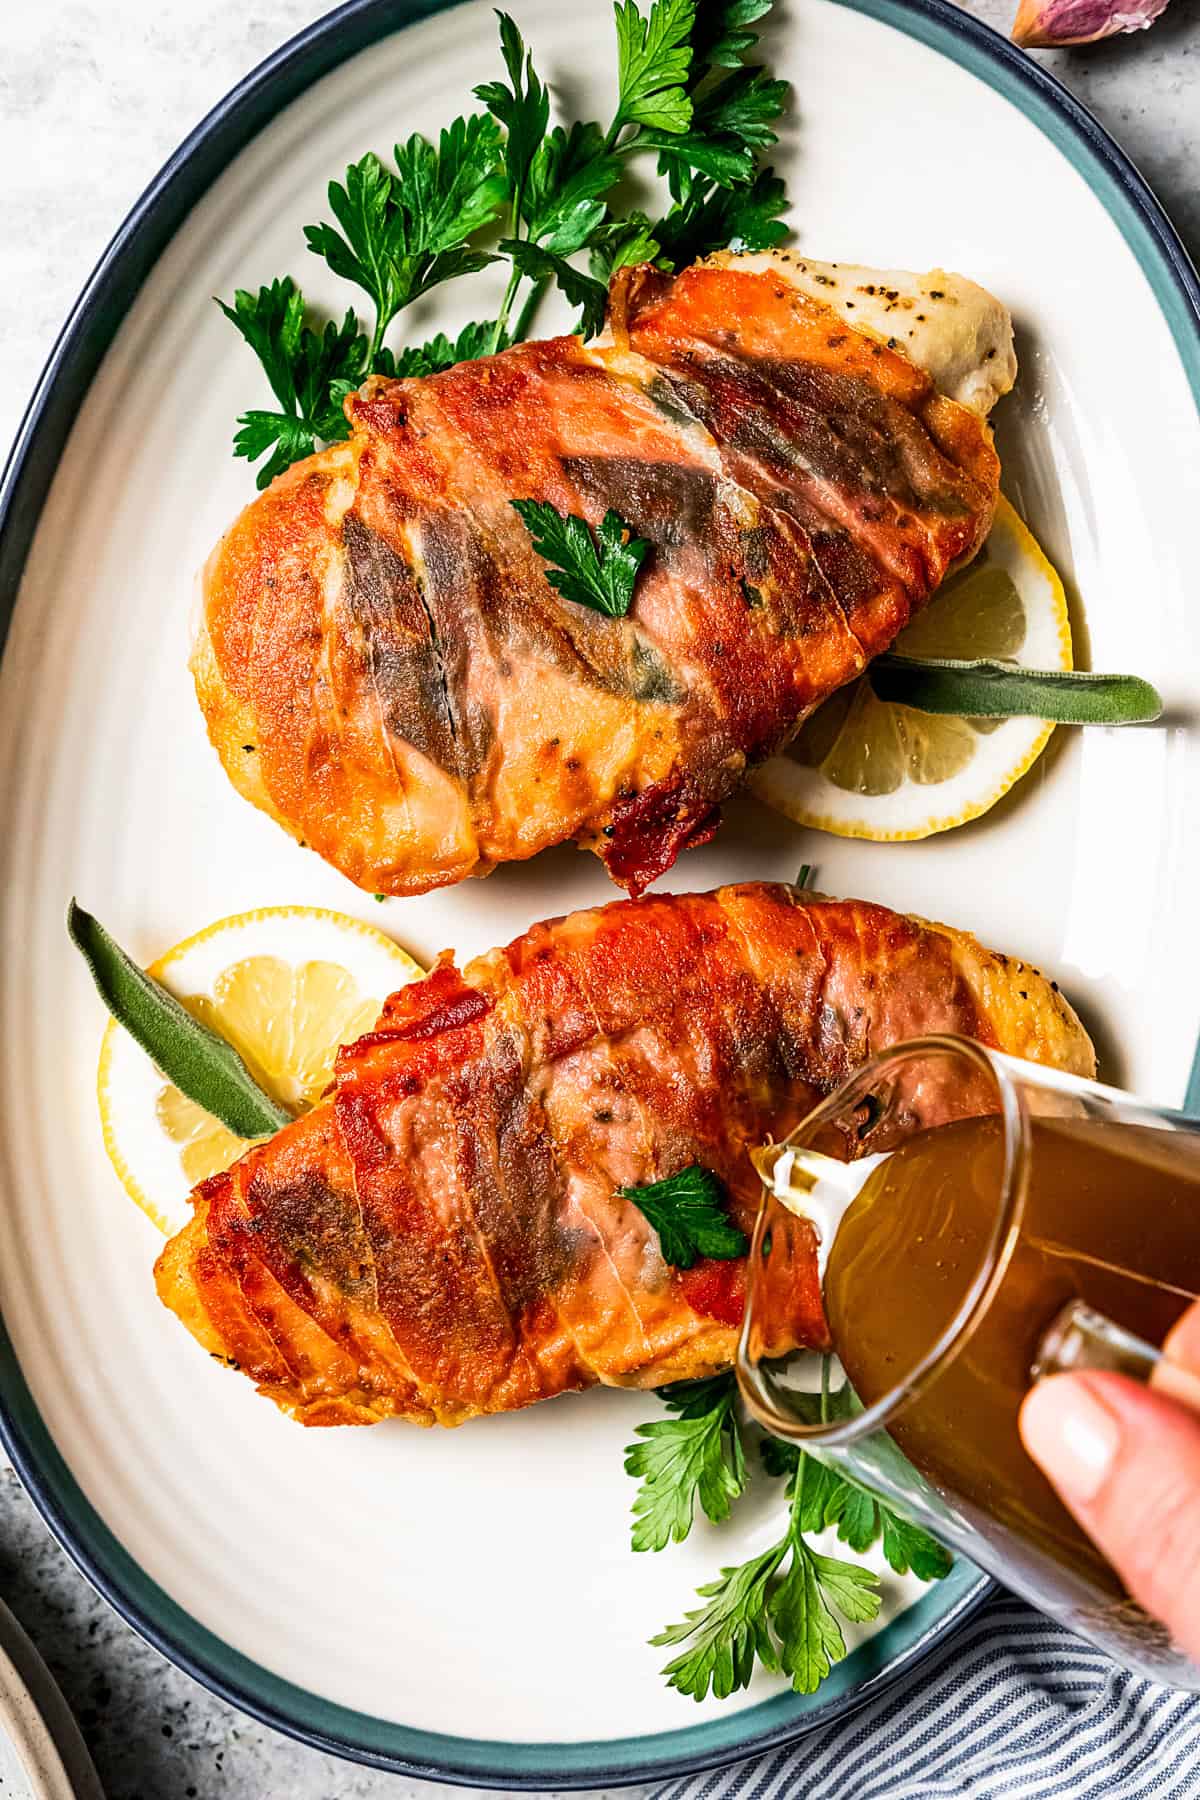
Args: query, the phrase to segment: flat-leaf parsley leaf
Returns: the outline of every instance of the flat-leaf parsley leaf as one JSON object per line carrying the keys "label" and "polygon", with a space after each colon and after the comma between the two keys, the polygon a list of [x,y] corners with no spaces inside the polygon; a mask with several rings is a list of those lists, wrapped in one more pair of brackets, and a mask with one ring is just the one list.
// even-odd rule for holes
{"label": "flat-leaf parsley leaf", "polygon": [[663,1259],[673,1266],[689,1269],[700,1255],[726,1261],[744,1255],[749,1247],[745,1234],[729,1220],[723,1207],[721,1186],[712,1172],[693,1164],[673,1176],[645,1186],[620,1188],[621,1195],[635,1203],[658,1233]]}
{"label": "flat-leaf parsley leaf", "polygon": [[757,33],[747,28],[759,21],[770,11],[774,0],[699,0],[693,38],[694,56],[698,64],[725,68],[736,68],[757,42]]}
{"label": "flat-leaf parsley leaf", "polygon": [[632,536],[631,529],[614,509],[607,511],[595,535],[584,520],[576,515],[563,515],[549,503],[532,500],[515,500],[511,502],[530,532],[534,549],[551,565],[546,572],[549,583],[566,598],[610,616],[621,617],[629,612],[639,569],[649,549],[648,541]]}
{"label": "flat-leaf parsley leaf", "polygon": [[506,131],[503,158],[506,175],[506,194],[514,219],[520,218],[524,209],[526,187],[534,161],[546,138],[549,122],[550,94],[536,73],[518,26],[509,15],[498,11],[501,51],[510,86],[499,80],[478,85],[473,92]]}
{"label": "flat-leaf parsley leaf", "polygon": [[669,1685],[699,1701],[710,1692],[720,1700],[749,1685],[757,1658],[770,1671],[780,1666],[772,1641],[766,1603],[769,1584],[789,1548],[786,1537],[770,1549],[740,1565],[722,1569],[717,1580],[698,1589],[698,1597],[708,1604],[685,1614],[683,1621],[667,1628],[649,1641],[655,1645],[673,1645],[690,1642],[690,1647],[667,1665],[664,1672]]}
{"label": "flat-leaf parsley leaf", "polygon": [[654,232],[663,253],[677,269],[717,249],[727,247],[736,252],[767,249],[783,241],[789,230],[780,217],[787,204],[784,183],[768,169],[761,171],[749,187],[728,188],[705,182],[693,184],[686,198],[655,225]]}
{"label": "flat-leaf parsley leaf", "polygon": [[619,99],[613,132],[630,123],[676,134],[688,130],[693,106],[686,90],[692,57],[690,35],[696,20],[696,0],[656,0],[644,18],[634,0],[617,0],[614,10],[618,44]]}
{"label": "flat-leaf parsley leaf", "polygon": [[387,362],[378,372],[402,378],[433,374],[462,362],[475,360],[491,353],[495,337],[495,320],[468,323],[453,341],[441,332],[422,344],[406,345],[395,358],[386,353]]}
{"label": "flat-leaf parsley leaf", "polygon": [[[927,1582],[945,1577],[952,1565],[952,1555],[928,1533],[893,1511],[883,1499],[827,1464],[819,1463],[795,1444],[767,1437],[761,1445],[761,1458],[769,1475],[789,1477],[788,1495],[800,1494],[802,1529],[812,1532],[835,1526],[838,1537],[856,1552],[863,1552],[881,1540],[885,1559],[897,1574],[912,1572]],[[790,1402],[807,1422],[850,1417],[856,1404],[851,1388],[845,1384],[832,1393],[791,1393]]]}
{"label": "flat-leaf parsley leaf", "polygon": [[556,254],[569,255],[584,246],[606,219],[606,207],[602,198],[621,176],[622,160],[606,146],[604,135],[596,122],[574,122],[567,131],[557,125],[542,144],[530,167],[524,214],[528,237]]}
{"label": "flat-leaf parsley leaf", "polygon": [[504,239],[499,246],[500,251],[510,257],[514,266],[514,271],[540,282],[555,281],[570,304],[582,308],[578,329],[585,339],[593,337],[603,328],[609,291],[603,284],[577,269],[564,257],[526,240]]}
{"label": "flat-leaf parsley leaf", "polygon": [[731,1372],[696,1382],[679,1383],[660,1391],[662,1399],[679,1416],[638,1426],[636,1433],[641,1442],[626,1447],[625,1471],[641,1481],[633,1505],[634,1520],[632,1540],[634,1551],[661,1550],[671,1541],[681,1542],[689,1535],[697,1506],[714,1524],[724,1520],[747,1484],[747,1467],[736,1410],[736,1386]]}
{"label": "flat-leaf parsley leaf", "polygon": [[264,488],[276,474],[323,443],[343,439],[350,432],[341,407],[346,395],[358,385],[365,372],[366,344],[352,312],[348,312],[340,327],[329,321],[321,333],[306,324],[304,296],[287,276],[257,291],[236,290],[234,307],[216,302],[259,358],[282,411],[254,409],[239,416],[234,453],[253,462],[270,450],[270,458],[257,472],[257,485]]}
{"label": "flat-leaf parsley leaf", "polygon": [[643,212],[635,211],[623,219],[610,221],[592,236],[589,258],[592,274],[607,286],[615,272],[624,266],[655,262],[659,258],[660,246],[653,234],[651,222]]}
{"label": "flat-leaf parsley leaf", "polygon": [[360,286],[374,302],[375,320],[368,359],[372,368],[390,322],[401,309],[442,281],[481,269],[494,259],[490,253],[466,247],[466,240],[500,211],[507,188],[501,166],[502,142],[495,120],[485,113],[456,119],[441,134],[436,148],[418,133],[396,147],[394,175],[370,152],[346,170],[345,184],[329,183],[328,200],[341,231],[326,222],[304,229],[308,248],[325,260],[334,273]]}

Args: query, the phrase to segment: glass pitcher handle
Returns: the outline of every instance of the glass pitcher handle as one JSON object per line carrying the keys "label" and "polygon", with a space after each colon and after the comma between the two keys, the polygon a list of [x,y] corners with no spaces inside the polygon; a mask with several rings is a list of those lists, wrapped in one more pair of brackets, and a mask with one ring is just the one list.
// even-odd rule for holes
{"label": "glass pitcher handle", "polygon": [[1143,1339],[1129,1332],[1079,1299],[1065,1305],[1046,1329],[1039,1342],[1029,1374],[1035,1381],[1051,1374],[1084,1370],[1116,1372],[1148,1384],[1156,1368],[1163,1361],[1161,1351]]}
{"label": "glass pitcher handle", "polygon": [[1193,1372],[1166,1358],[1161,1350],[1116,1323],[1078,1299],[1065,1305],[1041,1337],[1029,1374],[1034,1381],[1051,1374],[1074,1371],[1110,1371],[1130,1377],[1187,1406],[1200,1412],[1200,1372]]}

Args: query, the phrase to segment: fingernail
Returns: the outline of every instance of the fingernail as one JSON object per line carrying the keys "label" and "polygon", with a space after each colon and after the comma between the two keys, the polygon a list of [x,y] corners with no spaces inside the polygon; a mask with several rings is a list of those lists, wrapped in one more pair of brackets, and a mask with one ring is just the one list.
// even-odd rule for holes
{"label": "fingernail", "polygon": [[1084,1378],[1071,1374],[1054,1376],[1036,1384],[1025,1400],[1021,1415],[1021,1428],[1026,1448],[1054,1483],[1069,1498],[1086,1503],[1096,1497],[1107,1478],[1119,1446],[1120,1433],[1116,1418],[1092,1391]]}

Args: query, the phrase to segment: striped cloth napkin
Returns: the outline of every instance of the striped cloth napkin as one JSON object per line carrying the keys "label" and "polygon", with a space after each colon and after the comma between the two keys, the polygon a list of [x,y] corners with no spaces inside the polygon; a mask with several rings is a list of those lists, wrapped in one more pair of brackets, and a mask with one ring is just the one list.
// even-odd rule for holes
{"label": "striped cloth napkin", "polygon": [[1155,1685],[1115,1666],[1108,1658],[1009,1595],[999,1595],[913,1673],[852,1715],[806,1736],[798,1744],[749,1763],[673,1782],[657,1790],[654,1800],[903,1800],[1196,1800],[1200,1795],[1200,1699]]}

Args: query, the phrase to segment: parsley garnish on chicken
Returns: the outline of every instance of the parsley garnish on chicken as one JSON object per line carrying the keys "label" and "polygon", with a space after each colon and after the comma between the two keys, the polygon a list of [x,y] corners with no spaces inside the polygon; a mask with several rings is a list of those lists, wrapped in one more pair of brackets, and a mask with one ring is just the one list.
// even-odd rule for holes
{"label": "parsley garnish on chicken", "polygon": [[[528,338],[541,299],[553,284],[581,311],[576,330],[590,338],[603,327],[608,279],[623,264],[650,260],[668,271],[718,248],[766,249],[786,236],[784,185],[756,160],[776,140],[773,127],[787,103],[788,85],[746,61],[773,0],[653,0],[645,12],[636,0],[617,0],[618,93],[611,120],[550,125],[551,96],[513,19],[498,13],[501,53],[507,78],[481,83],[474,92],[487,111],[454,119],[434,144],[416,133],[394,149],[392,165],[368,151],[327,189],[333,219],[305,227],[307,248],[370,301],[370,317],[362,322],[351,308],[340,326],[310,317],[301,290],[289,277],[220,305],[258,355],[281,410],[251,410],[240,416],[234,454],[259,461],[259,487],[318,446],[347,436],[342,402],[369,375],[426,375]],[[466,325],[454,341],[440,333],[427,343],[394,347],[387,336],[407,307],[435,287],[499,261],[508,262],[509,277],[497,316]],[[638,210],[622,212],[614,197],[629,158],[653,152],[672,201],[657,222]],[[591,262],[591,275],[569,260],[582,253]]]}
{"label": "parsley garnish on chicken", "polygon": [[637,538],[615,510],[608,509],[595,535],[580,516],[560,514],[551,504],[530,500],[515,500],[511,503],[529,529],[534,549],[549,563],[546,579],[562,596],[609,616],[620,617],[628,614],[639,569],[650,547],[646,540]]}
{"label": "parsley garnish on chicken", "polygon": [[727,1218],[723,1205],[721,1187],[714,1174],[698,1165],[691,1165],[671,1177],[641,1187],[620,1189],[621,1194],[636,1204],[659,1235],[663,1260],[678,1268],[691,1269],[699,1255],[723,1261],[744,1256],[749,1246],[745,1234]]}

